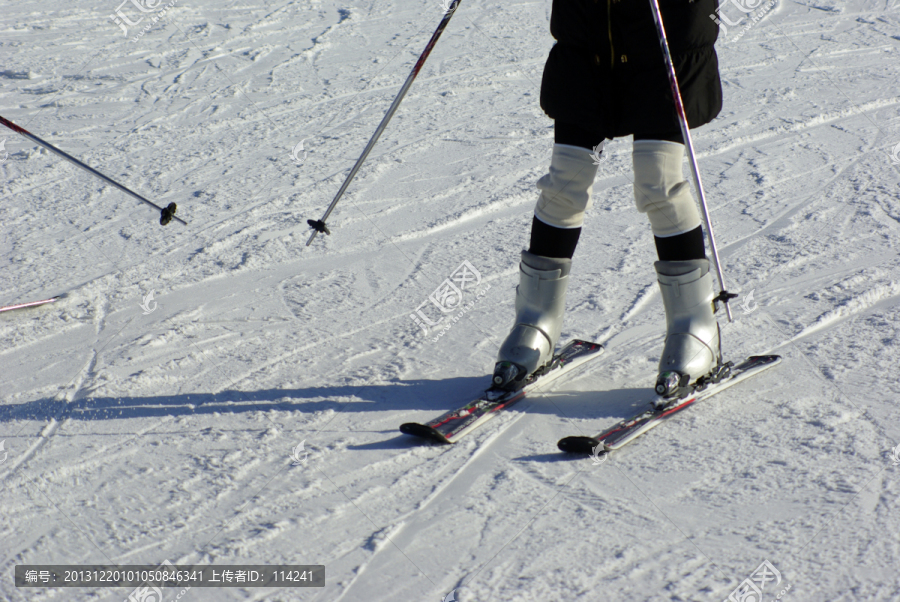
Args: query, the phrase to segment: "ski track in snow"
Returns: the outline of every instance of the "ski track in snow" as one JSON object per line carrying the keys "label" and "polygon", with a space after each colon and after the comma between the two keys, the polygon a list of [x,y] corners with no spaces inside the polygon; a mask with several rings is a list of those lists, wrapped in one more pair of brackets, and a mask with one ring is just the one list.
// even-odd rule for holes
{"label": "ski track in snow", "polygon": [[[189,225],[157,226],[157,215],[13,133],[0,133],[8,156],[0,156],[0,303],[69,295],[45,308],[0,314],[0,427],[4,557],[0,597],[11,600],[123,600],[126,589],[16,589],[10,577],[15,563],[324,563],[326,588],[193,588],[181,600],[332,601],[438,600],[456,588],[458,600],[722,600],[766,558],[781,571],[788,600],[900,600],[900,481],[890,453],[900,442],[897,371],[900,340],[900,171],[890,158],[900,139],[900,99],[896,91],[900,4],[871,0],[782,2],[737,40],[733,31],[718,44],[725,99],[722,114],[694,136],[729,289],[742,294],[732,305],[735,321],[721,324],[728,357],[777,351],[786,359],[776,370],[700,404],[599,464],[558,454],[554,443],[565,434],[593,434],[632,412],[650,393],[665,326],[652,270],[654,253],[647,219],[634,210],[629,140],[612,140],[594,186],[594,199],[573,264],[563,336],[602,341],[605,356],[449,447],[416,444],[396,431],[401,422],[427,420],[479,392],[511,320],[519,250],[526,246],[536,189],[551,156],[552,126],[538,105],[551,5],[462,3],[402,105],[328,222],[333,232],[306,248],[307,219],[320,217],[392,101],[441,16],[440,2],[283,2],[272,6],[179,2],[136,41],[144,23],[123,34],[110,18],[118,2],[93,10],[24,0],[3,13],[6,61],[0,75],[3,115],[161,204],[174,201]],[[465,259],[481,273],[479,288],[463,291],[472,308],[435,341],[409,318]],[[289,455],[302,440],[310,456],[297,467]],[[130,3],[120,8],[135,21],[139,11]],[[290,154],[303,141],[302,161]],[[152,312],[141,306],[154,291]]]}

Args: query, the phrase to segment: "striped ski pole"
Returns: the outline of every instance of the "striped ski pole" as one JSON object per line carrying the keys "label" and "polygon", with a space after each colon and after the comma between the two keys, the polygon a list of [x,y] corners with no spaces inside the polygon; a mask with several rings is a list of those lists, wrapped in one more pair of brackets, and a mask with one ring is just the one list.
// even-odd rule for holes
{"label": "striped ski pole", "polygon": [[47,299],[11,305],[0,307],[0,313],[26,308],[39,306],[55,302],[61,298],[61,296],[57,296]]}
{"label": "striped ski pole", "polygon": [[688,154],[695,187],[698,194],[712,254],[721,291],[715,300],[723,302],[729,321],[733,321],[732,313],[728,301],[738,295],[726,292],[725,282],[713,232],[707,203],[704,192],[680,91],[663,23],[658,0],[650,0],[651,7],[667,69],[668,77],[678,116],[682,134]]}
{"label": "striped ski pole", "polygon": [[71,163],[88,172],[129,195],[161,211],[160,224],[164,226],[174,219],[187,226],[185,221],[174,215],[177,207],[174,202],[163,208],[159,206],[71,156],[53,145],[32,134],[14,123],[0,116],[0,123],[10,129],[60,156]]}
{"label": "striped ski pole", "polygon": [[333,200],[320,220],[306,220],[313,230],[307,242],[306,247],[311,244],[319,232],[331,234],[325,223],[338,202],[388,124],[398,107],[453,15],[459,4],[460,0],[453,0],[446,9],[441,21],[397,96],[359,158],[353,167]]}

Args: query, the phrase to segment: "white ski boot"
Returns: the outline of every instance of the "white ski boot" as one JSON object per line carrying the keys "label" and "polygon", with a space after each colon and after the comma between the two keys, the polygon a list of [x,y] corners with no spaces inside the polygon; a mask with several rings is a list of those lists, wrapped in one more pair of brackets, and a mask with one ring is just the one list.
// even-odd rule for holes
{"label": "white ski boot", "polygon": [[523,250],[520,265],[520,279],[515,299],[516,316],[514,325],[500,349],[493,377],[494,386],[500,388],[515,389],[523,385],[527,378],[546,366],[552,358],[556,343],[560,335],[565,307],[565,298],[572,259],[543,257]]}
{"label": "white ski boot", "polygon": [[688,385],[702,383],[707,379],[718,380],[722,365],[719,328],[714,315],[714,292],[712,276],[707,258],[684,261],[657,261],[655,265],[666,313],[667,331],[664,348],[660,358],[656,392],[661,397],[656,402],[657,407],[667,406],[671,399],[681,397],[687,390]]}

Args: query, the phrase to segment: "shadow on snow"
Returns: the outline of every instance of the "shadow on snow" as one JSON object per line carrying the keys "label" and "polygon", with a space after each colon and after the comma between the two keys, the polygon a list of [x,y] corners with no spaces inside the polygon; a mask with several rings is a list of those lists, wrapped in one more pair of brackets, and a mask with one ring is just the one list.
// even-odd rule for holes
{"label": "shadow on snow", "polygon": [[[87,397],[70,402],[46,399],[23,403],[0,405],[0,423],[22,420],[47,421],[51,419],[98,420],[128,419],[194,415],[227,414],[267,411],[315,413],[330,410],[337,412],[408,412],[398,422],[429,420],[478,396],[483,390],[486,378],[481,376],[430,380],[397,381],[375,385],[313,387],[302,389],[273,389],[253,391],[226,390],[216,394],[198,393],[141,397]],[[557,391],[532,394],[513,407],[513,411],[524,411],[530,414],[547,414],[570,420],[620,419],[631,414],[652,396],[652,389],[641,388],[598,391]],[[403,448],[420,443],[418,439],[400,434],[395,438],[363,444],[360,448]]]}

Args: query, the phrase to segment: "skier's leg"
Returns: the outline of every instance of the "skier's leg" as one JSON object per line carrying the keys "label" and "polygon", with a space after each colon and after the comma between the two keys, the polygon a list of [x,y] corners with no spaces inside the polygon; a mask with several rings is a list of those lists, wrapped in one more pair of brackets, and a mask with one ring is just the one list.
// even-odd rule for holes
{"label": "skier's leg", "polygon": [[682,167],[684,156],[684,145],[676,141],[635,138],[633,145],[634,190],[636,204],[639,211],[648,215],[654,236],[658,238],[667,238],[685,234],[701,226],[700,215],[690,190],[690,186],[684,177]]}
{"label": "skier's leg", "polygon": [[499,350],[494,380],[496,386],[515,388],[527,377],[546,364],[551,358],[561,331],[565,305],[565,298],[572,257],[579,238],[585,212],[591,205],[591,190],[597,169],[591,156],[592,147],[603,140],[580,128],[557,123],[555,127],[555,140],[549,173],[540,179],[537,184],[540,194],[532,224],[530,250],[521,252],[520,281],[516,294],[516,316],[514,325]]}
{"label": "skier's leg", "polygon": [[635,201],[640,212],[648,213],[660,260],[655,265],[666,313],[667,325],[666,341],[660,360],[657,392],[664,396],[676,395],[679,387],[713,373],[721,362],[719,332],[714,315],[714,295],[712,277],[705,254],[699,213],[682,170],[684,151],[680,135],[656,138],[636,136],[633,153],[635,181]]}
{"label": "skier's leg", "polygon": [[581,227],[573,228],[559,228],[546,223],[534,216],[532,222],[530,242],[528,251],[540,256],[572,259],[581,233]]}
{"label": "skier's leg", "polygon": [[[680,227],[671,227],[662,237],[658,232],[666,228],[654,228],[654,239],[659,261],[677,261],[706,258],[702,228],[699,224],[699,212],[696,217],[697,227],[687,230],[694,221],[693,217]],[[635,134],[634,138],[635,142],[653,141],[660,142],[667,142],[683,145],[683,139],[680,131],[661,133]],[[689,201],[692,208],[695,204],[679,167],[674,170],[673,180],[686,185],[679,187],[678,193],[682,195],[687,192],[684,198],[678,201]],[[668,195],[660,194],[662,204],[669,202]],[[651,200],[648,196],[644,201],[644,205]],[[657,216],[666,216],[664,211]],[[638,202],[639,211],[641,207],[642,203]],[[646,146],[642,151],[646,152]],[[637,198],[637,187],[635,193]],[[650,178],[645,174],[645,178]]]}
{"label": "skier's leg", "polygon": [[698,227],[688,232],[669,237],[664,237],[654,236],[657,254],[660,261],[680,261],[706,258],[704,243],[704,235],[702,227]]}
{"label": "skier's leg", "polygon": [[[556,225],[558,223],[552,216],[544,215],[543,220],[538,218],[537,211],[532,223],[529,252],[542,256],[558,258],[572,258],[581,233],[581,225],[573,227],[570,223],[563,227]],[[604,140],[599,133],[590,131],[579,125],[556,122],[554,129],[555,144],[581,148],[590,151]],[[561,197],[555,200],[551,199],[547,206],[562,203],[566,200]],[[573,213],[573,208],[563,207],[562,212],[567,216]],[[585,207],[590,204],[590,184],[588,184],[587,192],[588,196]],[[557,209],[553,208],[548,211],[557,214]],[[576,206],[574,212],[579,212]]]}

